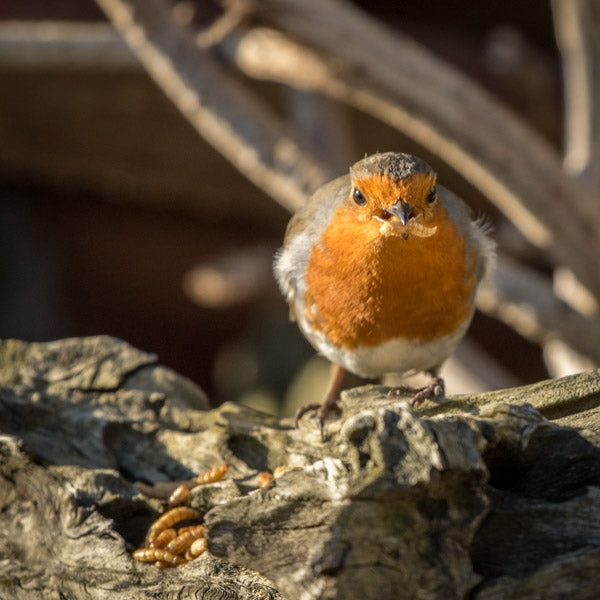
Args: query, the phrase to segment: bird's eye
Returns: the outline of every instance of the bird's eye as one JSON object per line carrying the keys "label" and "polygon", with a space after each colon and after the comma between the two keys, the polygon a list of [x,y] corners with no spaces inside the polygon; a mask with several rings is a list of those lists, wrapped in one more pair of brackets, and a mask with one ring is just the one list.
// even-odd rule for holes
{"label": "bird's eye", "polygon": [[366,204],[367,200],[360,190],[358,188],[354,188],[353,193],[353,197],[354,201],[357,205],[362,206]]}
{"label": "bird's eye", "polygon": [[436,201],[437,197],[436,189],[437,188],[433,187],[428,194],[426,200],[428,204],[432,204]]}

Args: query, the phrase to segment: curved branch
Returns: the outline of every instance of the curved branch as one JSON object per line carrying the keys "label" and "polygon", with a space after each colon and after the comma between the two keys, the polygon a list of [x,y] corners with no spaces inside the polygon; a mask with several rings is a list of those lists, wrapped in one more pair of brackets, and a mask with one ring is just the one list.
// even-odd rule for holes
{"label": "curved branch", "polygon": [[596,187],[600,181],[600,121],[598,112],[600,96],[598,81],[600,74],[600,4],[595,0],[572,0],[568,2],[552,0],[551,4],[552,8],[556,38],[562,59],[565,107],[565,167],[568,172]]}
{"label": "curved branch", "polygon": [[184,28],[174,23],[165,3],[160,0],[96,0],[151,76],[199,133],[251,181],[292,211],[303,203],[307,195],[332,174],[298,144],[293,136],[286,134],[284,124],[210,55],[209,51],[200,49]]}
{"label": "curved branch", "polygon": [[477,298],[477,305],[480,310],[504,322],[528,340],[542,345],[553,339],[560,338],[572,348],[600,364],[600,347],[598,343],[600,336],[600,320],[585,317],[555,296],[549,279],[534,271],[503,257],[499,257],[496,270],[480,287]]}

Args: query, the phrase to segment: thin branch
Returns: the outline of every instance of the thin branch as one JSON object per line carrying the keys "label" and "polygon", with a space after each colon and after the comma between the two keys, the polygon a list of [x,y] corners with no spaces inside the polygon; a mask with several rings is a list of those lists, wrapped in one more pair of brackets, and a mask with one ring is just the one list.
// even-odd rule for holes
{"label": "thin branch", "polygon": [[206,29],[199,32],[196,38],[196,43],[201,47],[207,48],[217,44],[238,27],[249,13],[251,8],[250,0],[230,0],[222,3],[224,4],[224,12],[213,24]]}
{"label": "thin branch", "polygon": [[555,296],[550,278],[505,258],[499,257],[497,268],[490,278],[481,285],[477,298],[477,306],[483,312],[504,322],[528,340],[543,345],[550,340],[558,338],[566,342],[570,347],[593,360],[596,364],[600,364],[600,319],[585,317]]}
{"label": "thin branch", "polygon": [[330,172],[297,144],[294,137],[285,133],[284,124],[256,98],[206,51],[199,48],[184,29],[174,23],[165,3],[160,0],[96,0],[151,76],[198,132],[251,181],[292,211],[303,203],[307,194],[330,176]]}
{"label": "thin branch", "polygon": [[551,4],[553,13],[556,40],[561,53],[563,72],[565,107],[565,167],[568,172],[597,188],[600,183],[600,120],[599,115],[600,95],[600,3],[596,0],[552,0]]}
{"label": "thin branch", "polygon": [[116,32],[104,23],[91,23],[52,21],[35,22],[27,21],[0,21],[0,64],[11,67],[28,68],[52,67],[57,66],[63,68],[92,66],[96,68],[105,67],[111,69],[136,66],[137,62]]}

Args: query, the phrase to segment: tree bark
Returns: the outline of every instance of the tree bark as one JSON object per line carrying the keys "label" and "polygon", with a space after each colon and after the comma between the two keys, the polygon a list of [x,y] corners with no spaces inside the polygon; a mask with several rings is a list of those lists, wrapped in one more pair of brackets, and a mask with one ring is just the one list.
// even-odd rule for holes
{"label": "tree bark", "polygon": [[[156,357],[107,336],[30,344],[13,340],[0,343],[0,598],[288,598],[429,598],[486,600],[540,598],[596,599],[600,583],[600,423],[600,371],[474,397],[458,397],[412,409],[405,399],[387,399],[384,386],[365,386],[342,394],[343,415],[327,421],[325,443],[310,416],[294,430],[290,419],[280,419],[229,403],[210,411],[205,395],[192,383],[158,364]],[[148,527],[165,508],[165,502],[142,495],[134,482],[150,484],[185,479],[224,462],[230,466],[225,480],[192,489],[191,506],[203,512],[209,551],[185,566],[168,570],[134,561],[130,553],[142,544]],[[259,489],[256,475],[281,465],[292,467]]]}

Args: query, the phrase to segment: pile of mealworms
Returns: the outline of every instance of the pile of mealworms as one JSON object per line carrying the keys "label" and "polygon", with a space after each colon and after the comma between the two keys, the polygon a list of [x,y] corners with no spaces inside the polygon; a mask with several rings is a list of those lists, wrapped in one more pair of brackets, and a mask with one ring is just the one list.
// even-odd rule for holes
{"label": "pile of mealworms", "polygon": [[[151,563],[160,568],[176,567],[192,561],[206,551],[206,543],[204,527],[201,523],[202,513],[188,506],[182,506],[191,498],[190,490],[199,485],[219,482],[228,470],[228,464],[223,464],[182,483],[161,483],[150,486],[137,482],[136,487],[146,495],[162,499],[168,499],[167,506],[168,510],[153,523],[147,533],[144,547],[136,549],[133,553],[133,558],[141,562]],[[274,469],[273,473],[266,471],[259,474],[256,480],[258,487],[267,487],[291,467],[281,466]],[[197,523],[178,527],[176,525],[185,521]]]}
{"label": "pile of mealworms", "polygon": [[[160,568],[166,568],[178,566],[190,562],[205,552],[206,544],[203,525],[198,523],[202,518],[202,513],[188,506],[177,506],[188,501],[190,497],[190,489],[198,485],[213,483],[221,480],[229,468],[225,464],[199,475],[191,481],[177,485],[170,495],[168,501],[168,511],[157,519],[151,526],[146,536],[144,547],[136,549],[132,555],[134,559],[142,562],[151,563]],[[163,492],[163,488],[159,488],[154,494],[151,488],[146,487],[149,495],[160,496]],[[193,521],[197,523],[180,527],[174,526],[185,521]]]}

